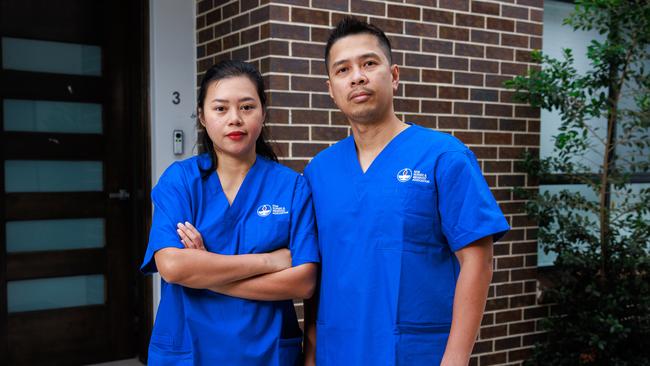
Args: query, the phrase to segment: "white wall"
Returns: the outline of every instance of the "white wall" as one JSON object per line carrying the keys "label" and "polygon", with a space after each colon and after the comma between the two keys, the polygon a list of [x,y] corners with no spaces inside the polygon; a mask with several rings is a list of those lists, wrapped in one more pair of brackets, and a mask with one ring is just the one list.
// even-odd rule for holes
{"label": "white wall", "polygon": [[[185,0],[150,0],[150,93],[152,180],[154,185],[167,167],[174,161],[189,157],[196,152],[196,130],[193,117],[196,102],[196,51],[195,28],[195,1]],[[184,134],[184,155],[173,155],[173,130],[182,130]],[[155,315],[160,297],[160,279],[157,274],[153,279],[154,283],[153,298]],[[174,104],[175,99],[179,104]]]}

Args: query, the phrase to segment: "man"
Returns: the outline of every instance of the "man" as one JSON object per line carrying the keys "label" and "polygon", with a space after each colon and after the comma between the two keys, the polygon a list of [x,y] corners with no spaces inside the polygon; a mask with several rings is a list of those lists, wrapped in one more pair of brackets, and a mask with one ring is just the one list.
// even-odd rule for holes
{"label": "man", "polygon": [[482,175],[473,153],[453,136],[401,122],[394,113],[393,97],[399,83],[399,67],[391,62],[390,42],[379,28],[347,17],[332,32],[326,47],[325,60],[329,78],[327,82],[330,95],[349,121],[353,135],[327,149],[314,158],[304,171],[313,191],[322,260],[322,271],[319,296],[306,304],[306,361],[320,366],[364,365],[467,365],[481,320],[492,275],[492,242],[502,237],[509,228]]}

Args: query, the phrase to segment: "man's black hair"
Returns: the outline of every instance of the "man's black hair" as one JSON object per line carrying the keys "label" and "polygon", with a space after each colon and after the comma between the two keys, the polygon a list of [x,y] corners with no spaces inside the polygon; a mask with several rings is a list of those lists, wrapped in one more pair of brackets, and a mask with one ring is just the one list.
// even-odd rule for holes
{"label": "man's black hair", "polygon": [[331,32],[326,45],[325,52],[325,65],[329,75],[329,55],[331,48],[336,41],[347,36],[359,34],[369,34],[375,37],[387,58],[390,64],[392,64],[391,45],[389,40],[381,29],[364,21],[359,20],[353,17],[348,16],[341,20]]}

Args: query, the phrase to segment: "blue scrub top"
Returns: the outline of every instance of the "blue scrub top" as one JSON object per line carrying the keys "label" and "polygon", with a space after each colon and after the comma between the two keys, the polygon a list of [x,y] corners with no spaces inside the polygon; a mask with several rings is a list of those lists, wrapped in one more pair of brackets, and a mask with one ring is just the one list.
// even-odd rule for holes
{"label": "blue scrub top", "polygon": [[317,155],[304,171],[311,186],[316,213],[322,264],[319,311],[317,318],[317,362],[318,366],[337,365],[439,365],[444,351],[451,324],[454,293],[460,267],[454,252],[479,239],[491,235],[495,242],[510,229],[483,177],[473,153],[457,139],[447,134],[412,125],[395,137],[375,159],[364,174],[360,167],[353,138],[348,137]]}
{"label": "blue scrub top", "polygon": [[[157,272],[154,255],[157,250],[168,247],[184,248],[176,231],[176,223],[189,221],[201,232],[206,249],[211,252],[227,255],[263,253],[286,247],[291,250],[293,266],[319,261],[311,194],[304,177],[281,165],[259,156],[246,176],[233,203],[229,205],[216,172],[203,172],[198,168],[207,169],[210,164],[210,156],[205,154],[172,164],[163,174],[151,194],[155,206],[148,247],[141,269],[146,273]],[[256,301],[232,297],[205,290],[188,288],[161,280],[161,297],[149,349],[149,365],[297,365],[301,354],[301,333],[292,301]]]}

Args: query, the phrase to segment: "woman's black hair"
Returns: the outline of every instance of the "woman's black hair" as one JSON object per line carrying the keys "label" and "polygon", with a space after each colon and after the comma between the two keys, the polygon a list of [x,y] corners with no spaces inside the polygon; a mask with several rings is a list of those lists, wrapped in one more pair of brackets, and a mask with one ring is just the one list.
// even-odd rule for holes
{"label": "woman's black hair", "polygon": [[[214,65],[207,70],[202,78],[197,100],[197,122],[201,127],[200,118],[204,104],[208,88],[213,83],[223,79],[242,76],[248,77],[256,87],[257,93],[261,103],[262,108],[266,116],[266,97],[264,91],[264,82],[262,76],[255,67],[243,61],[225,60]],[[201,167],[202,175],[204,178],[211,174],[216,168],[217,164],[217,157],[215,152],[213,143],[205,129],[200,135],[199,142],[202,147],[202,152],[210,154],[211,159],[211,163],[209,167]],[[277,162],[278,159],[271,146],[266,140],[266,129],[264,124],[260,134],[261,135],[257,138],[255,147],[256,153],[270,160]]]}

